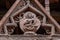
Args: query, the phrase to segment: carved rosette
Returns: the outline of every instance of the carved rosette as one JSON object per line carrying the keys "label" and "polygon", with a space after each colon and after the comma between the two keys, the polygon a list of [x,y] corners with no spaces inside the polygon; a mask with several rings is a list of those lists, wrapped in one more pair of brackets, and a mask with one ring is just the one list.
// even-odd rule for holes
{"label": "carved rosette", "polygon": [[26,12],[23,16],[22,20],[21,18],[20,21],[20,27],[23,32],[32,32],[30,33],[35,32],[39,29],[39,28],[41,24],[40,20],[38,19],[34,13],[30,12]]}

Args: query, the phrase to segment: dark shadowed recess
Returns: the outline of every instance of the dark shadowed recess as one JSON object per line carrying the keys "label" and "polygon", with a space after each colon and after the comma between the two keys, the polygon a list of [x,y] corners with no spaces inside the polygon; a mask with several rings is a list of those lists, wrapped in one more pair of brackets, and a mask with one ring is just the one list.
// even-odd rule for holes
{"label": "dark shadowed recess", "polygon": [[15,1],[16,0],[0,0],[0,21],[1,19],[9,9]]}

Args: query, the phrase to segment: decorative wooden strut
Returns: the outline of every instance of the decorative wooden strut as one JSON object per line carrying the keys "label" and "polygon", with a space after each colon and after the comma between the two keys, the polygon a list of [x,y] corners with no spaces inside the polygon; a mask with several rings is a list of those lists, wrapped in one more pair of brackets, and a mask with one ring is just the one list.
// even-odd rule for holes
{"label": "decorative wooden strut", "polygon": [[[60,27],[59,27],[60,25],[53,18],[52,16],[48,14],[48,12],[46,12],[45,8],[40,4],[38,0],[34,0],[34,1],[39,7],[43,12],[39,11],[38,9],[33,6],[33,4],[31,4],[30,0],[16,0],[16,2],[13,4],[13,6],[10,8],[10,10],[6,13],[6,15],[2,18],[2,20],[0,21],[0,33],[1,33],[2,29],[4,26],[5,34],[9,35],[8,34],[12,34],[14,32],[15,27],[20,27],[25,34],[25,32],[30,32],[31,33],[31,32],[34,32],[35,33],[39,29],[40,25],[42,26],[44,26],[44,28],[49,27],[51,28],[51,30],[49,30],[48,34],[50,33],[51,35],[55,34],[55,29],[54,29],[56,25],[57,28],[60,30]],[[46,15],[53,22],[50,24],[49,22],[48,24],[46,23]],[[31,14],[29,15],[29,18],[26,18],[26,16],[28,16],[27,14]],[[21,4],[21,1],[23,4]],[[33,16],[33,18],[31,18]],[[33,20],[32,22],[31,20]],[[32,25],[31,23],[33,23]],[[19,24],[19,26],[17,24]],[[36,19],[34,20],[34,19]],[[25,21],[23,22],[23,21]],[[53,24],[55,24],[53,25]],[[31,28],[32,27],[32,29]],[[36,28],[38,28],[36,29]],[[46,30],[46,31],[48,31]],[[20,4],[21,4],[21,5]],[[44,13],[43,13],[44,12]],[[37,22],[38,22],[38,23]],[[36,23],[37,23],[37,24]],[[53,24],[52,23],[53,23]],[[26,25],[25,25],[26,24]],[[40,24],[40,25],[39,25]]]}

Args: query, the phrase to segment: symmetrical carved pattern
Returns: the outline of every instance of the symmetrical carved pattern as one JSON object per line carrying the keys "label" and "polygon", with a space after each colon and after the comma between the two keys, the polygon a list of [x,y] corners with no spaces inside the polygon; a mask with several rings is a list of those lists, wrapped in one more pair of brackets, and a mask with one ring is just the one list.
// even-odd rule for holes
{"label": "symmetrical carved pattern", "polygon": [[[8,18],[6,16],[7,19],[3,26],[4,26],[5,34],[12,34],[14,32],[14,29],[19,26],[20,28],[24,33],[29,32],[30,33],[34,32],[35,33],[42,26],[46,30],[46,32],[51,35],[55,34],[55,26],[57,26],[59,24],[51,16],[52,16],[46,13],[43,9],[42,6],[39,5],[39,2],[35,0],[36,4],[38,4],[38,6],[40,6],[42,10],[45,12],[45,14],[44,13],[33,6],[33,4],[30,3],[30,0],[19,0],[17,1],[18,3],[15,5],[17,7],[11,12],[12,9],[9,12],[11,13]],[[57,24],[54,26],[53,24],[50,24],[50,23],[47,24],[46,21],[47,21],[46,18],[48,17],[54,24]],[[18,25],[18,24],[20,24]],[[17,6],[16,5],[17,5]],[[45,14],[46,14],[46,15]],[[48,16],[49,15],[49,16]],[[59,27],[59,26],[58,27]]]}
{"label": "symmetrical carved pattern", "polygon": [[[4,26],[6,31],[5,31],[6,34],[8,33],[8,34],[12,34],[14,32],[15,27],[17,27],[17,23],[20,25],[20,27],[23,32],[36,32],[38,30],[41,24],[42,26],[51,26],[51,27],[54,27],[53,25],[50,24],[46,24],[46,16],[44,14],[35,8],[30,4],[30,1],[27,1],[27,4],[25,5],[24,1],[21,2],[24,3],[25,6],[23,6],[23,7],[21,6],[22,4],[20,6],[18,5],[16,9],[20,9],[14,12],[14,10]],[[29,7],[29,11],[25,11],[28,10]],[[22,7],[21,9],[20,7]],[[53,30],[53,28],[52,29]],[[31,10],[30,10],[31,9]],[[33,11],[32,11],[33,10]],[[30,11],[31,11],[31,12]]]}

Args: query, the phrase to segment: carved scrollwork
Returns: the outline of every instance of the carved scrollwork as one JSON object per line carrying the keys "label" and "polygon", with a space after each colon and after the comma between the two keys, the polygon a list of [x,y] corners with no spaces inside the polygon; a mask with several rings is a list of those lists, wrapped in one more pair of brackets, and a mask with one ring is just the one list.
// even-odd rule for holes
{"label": "carved scrollwork", "polygon": [[[48,24],[46,23],[46,15],[34,7],[34,5],[30,3],[30,0],[22,0],[22,1],[18,2],[18,4],[16,4],[17,5],[16,8],[11,13],[7,21],[5,22],[6,24],[4,24],[5,29],[4,30],[7,30],[5,31],[6,34],[12,34],[13,33],[16,27],[20,27],[20,28],[24,33],[29,32],[32,33],[33,32],[35,33],[40,28],[40,26],[44,26],[46,29],[47,27],[51,27],[51,33],[50,34],[54,34],[55,31],[54,31],[54,25],[49,23]],[[8,14],[6,15],[7,16]],[[12,7],[13,8],[13,7]],[[12,10],[12,9],[11,9]],[[49,18],[49,17],[48,17]],[[51,18],[50,18],[51,19]],[[55,23],[55,22],[54,22]],[[45,26],[46,26],[46,27]],[[50,28],[49,28],[50,29]],[[50,31],[50,30],[49,31]],[[47,32],[48,32],[48,31]]]}

